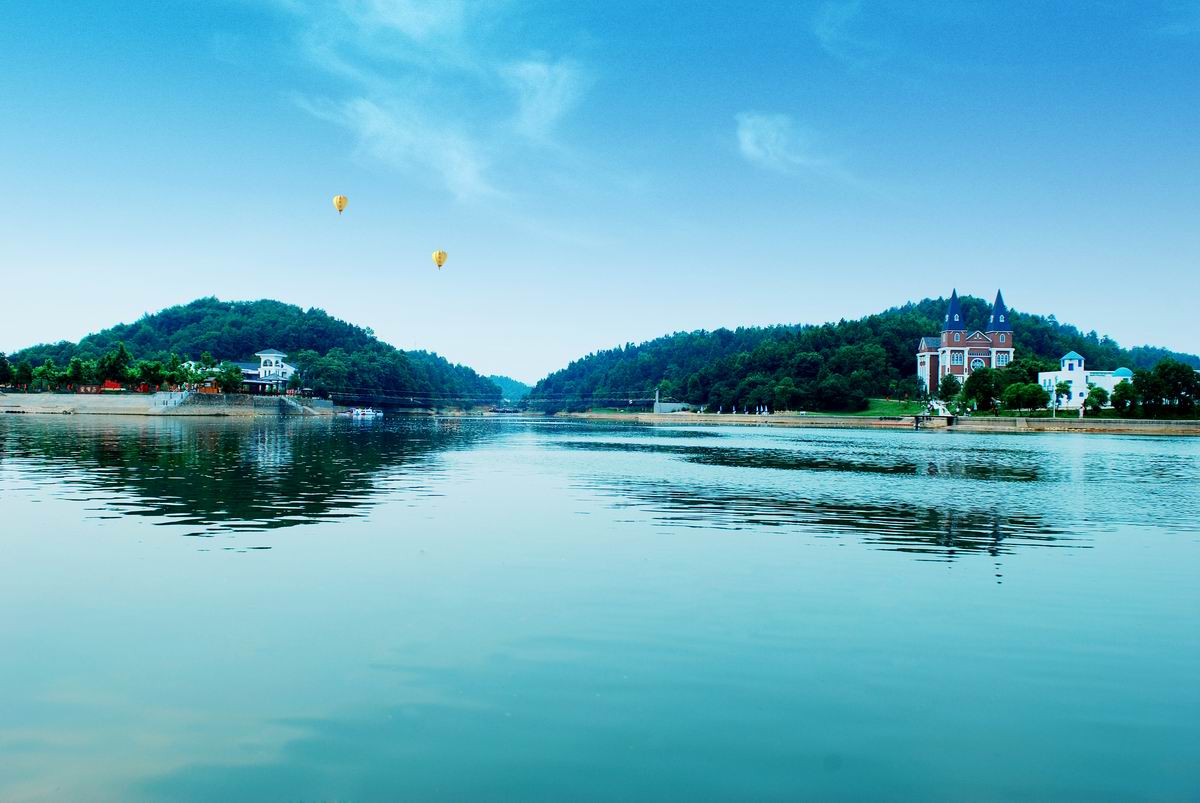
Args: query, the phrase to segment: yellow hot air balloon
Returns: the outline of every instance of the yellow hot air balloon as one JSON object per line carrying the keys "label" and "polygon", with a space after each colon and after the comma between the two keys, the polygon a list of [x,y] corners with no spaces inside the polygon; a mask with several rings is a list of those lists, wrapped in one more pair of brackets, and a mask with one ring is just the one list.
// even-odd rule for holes
{"label": "yellow hot air balloon", "polygon": [[340,215],[346,207],[348,203],[347,196],[338,194],[334,196],[332,200],[333,205],[339,214]]}
{"label": "yellow hot air balloon", "polygon": [[435,264],[438,268],[440,270],[446,261],[448,253],[443,250],[438,250],[432,253],[432,258]]}

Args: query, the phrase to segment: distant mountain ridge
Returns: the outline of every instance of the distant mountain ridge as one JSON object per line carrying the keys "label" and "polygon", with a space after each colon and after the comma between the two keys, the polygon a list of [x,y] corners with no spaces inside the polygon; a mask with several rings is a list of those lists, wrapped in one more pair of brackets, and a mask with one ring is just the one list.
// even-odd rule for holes
{"label": "distant mountain ridge", "polygon": [[184,359],[197,359],[206,352],[219,360],[252,361],[256,351],[272,347],[288,354],[287,361],[299,367],[305,385],[320,391],[425,406],[444,404],[493,404],[501,398],[500,388],[468,367],[452,364],[436,354],[425,351],[402,351],[377,339],[371,330],[342,321],[317,308],[303,308],[273,300],[231,302],[208,297],[143,316],[134,323],[117,325],[82,338],[78,343],[64,341],[27,347],[8,356],[13,365],[25,360],[36,366],[50,359],[62,367],[74,357],[94,360],[122,343],[138,358],[167,360],[172,353]]}
{"label": "distant mountain ridge", "polygon": [[[778,409],[841,410],[864,409],[868,397],[912,397],[917,395],[915,354],[919,337],[939,335],[948,301],[940,298],[911,303],[860,319],[820,325],[787,325],[674,333],[636,345],[631,344],[590,354],[537,382],[529,397],[532,404],[542,410],[578,410],[596,406],[625,406],[632,399],[659,391],[666,398],[727,410],[765,405]],[[1169,357],[1200,368],[1200,357],[1147,345],[1125,350],[1110,338],[1057,322],[1054,317],[1010,311],[1016,349],[1014,365],[1004,370],[1013,381],[1035,382],[1037,371],[1056,368],[1060,356],[1071,350],[1082,354],[1094,369],[1148,368]],[[960,301],[967,329],[985,329],[992,303],[980,298],[961,296]]]}
{"label": "distant mountain ridge", "polygon": [[510,377],[502,375],[489,375],[487,378],[499,387],[502,393],[502,397],[506,400],[515,402],[524,398],[533,390],[531,386]]}

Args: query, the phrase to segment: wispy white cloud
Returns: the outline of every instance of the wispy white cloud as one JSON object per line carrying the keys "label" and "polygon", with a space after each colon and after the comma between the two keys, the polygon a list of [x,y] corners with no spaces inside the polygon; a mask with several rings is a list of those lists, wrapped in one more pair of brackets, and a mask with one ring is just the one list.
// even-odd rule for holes
{"label": "wispy white cloud", "polygon": [[579,65],[570,61],[551,62],[530,60],[512,63],[503,68],[502,73],[511,90],[516,94],[518,106],[513,126],[518,132],[533,139],[544,139],[551,133],[562,117],[577,104],[587,85],[588,79]]}
{"label": "wispy white cloud", "polygon": [[886,47],[862,32],[863,0],[830,0],[820,6],[813,20],[813,33],[822,49],[831,56],[855,67],[867,67],[885,60],[889,54]]}
{"label": "wispy white cloud", "polygon": [[346,16],[362,30],[373,33],[379,30],[390,30],[416,41],[426,41],[460,31],[466,18],[466,6],[462,0],[343,0],[340,4]]}
{"label": "wispy white cloud", "polygon": [[579,63],[566,57],[531,56],[486,41],[491,33],[502,28],[509,6],[504,2],[469,3],[458,0],[341,0],[335,3],[298,0],[280,0],[281,6],[299,22],[295,43],[303,57],[327,75],[346,81],[346,91],[331,94],[295,93],[299,105],[317,117],[344,127],[355,136],[359,152],[403,171],[435,176],[460,200],[506,194],[502,168],[510,166],[509,151],[534,147],[564,151],[554,136],[562,120],[579,103],[590,83],[588,73]]}
{"label": "wispy white cloud", "polygon": [[755,112],[744,112],[736,115],[738,144],[741,155],[750,163],[765,169],[784,174],[807,173],[835,177],[849,178],[848,174],[838,161],[819,151],[814,135],[798,128],[789,115]]}
{"label": "wispy white cloud", "polygon": [[357,97],[342,101],[311,101],[300,97],[297,102],[316,117],[345,127],[357,136],[359,150],[385,164],[405,170],[419,168],[438,176],[447,189],[462,201],[500,194],[487,177],[488,160],[482,146],[470,136],[407,105],[387,106],[366,98]]}

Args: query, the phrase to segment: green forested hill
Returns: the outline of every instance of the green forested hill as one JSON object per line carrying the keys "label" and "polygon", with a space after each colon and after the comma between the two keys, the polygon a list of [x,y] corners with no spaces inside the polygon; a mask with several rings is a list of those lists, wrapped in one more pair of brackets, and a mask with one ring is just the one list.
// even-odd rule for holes
{"label": "green forested hill", "polygon": [[167,361],[172,354],[184,359],[197,359],[207,352],[217,360],[255,361],[254,352],[271,347],[288,353],[288,362],[300,368],[304,384],[319,391],[356,393],[366,397],[412,397],[415,403],[494,403],[500,399],[500,388],[465,366],[454,365],[435,354],[423,351],[401,351],[376,339],[372,331],[338,320],[320,309],[299,307],[271,300],[232,302],[206,298],[146,316],[131,324],[121,324],[83,338],[79,343],[64,342],[34,346],[8,356],[11,365],[26,361],[36,367],[51,359],[57,366],[66,366],[73,357],[95,361],[121,343],[138,359]]}
{"label": "green forested hill", "polygon": [[503,398],[510,401],[519,401],[529,394],[531,387],[524,383],[510,377],[501,375],[489,375],[487,378],[497,385],[501,390]]}
{"label": "green forested hill", "polygon": [[[530,394],[530,402],[540,409],[554,410],[626,405],[630,399],[645,398],[658,389],[668,398],[727,409],[765,404],[778,409],[840,410],[864,409],[867,398],[916,396],[915,353],[919,337],[939,334],[948,300],[941,298],[912,303],[858,320],[815,326],[785,326],[677,333],[647,342],[590,354],[541,380]],[[1034,381],[1036,372],[1056,367],[1060,356],[1071,349],[1083,354],[1094,369],[1149,368],[1168,355],[1199,368],[1200,358],[1151,347],[1124,349],[1112,340],[1045,317],[1010,311],[1015,334],[1016,362],[1007,371],[1022,382]],[[992,304],[974,297],[961,297],[968,329],[984,329]]]}

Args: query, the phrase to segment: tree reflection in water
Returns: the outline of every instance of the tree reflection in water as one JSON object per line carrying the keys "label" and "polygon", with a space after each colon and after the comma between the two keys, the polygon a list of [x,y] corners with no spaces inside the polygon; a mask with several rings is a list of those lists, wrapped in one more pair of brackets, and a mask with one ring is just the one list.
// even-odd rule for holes
{"label": "tree reflection in water", "polygon": [[428,480],[439,472],[437,454],[464,447],[488,435],[488,430],[471,422],[400,419],[371,424],[323,419],[253,419],[77,417],[69,419],[25,418],[0,424],[0,460],[18,465],[25,476],[64,495],[89,503],[95,517],[146,516],[159,519],[158,524],[188,526],[190,535],[209,535],[224,531],[261,531],[362,514],[382,492],[401,487],[415,493],[432,493]]}

